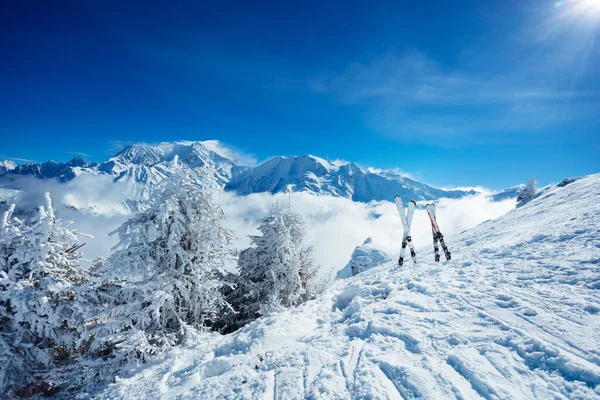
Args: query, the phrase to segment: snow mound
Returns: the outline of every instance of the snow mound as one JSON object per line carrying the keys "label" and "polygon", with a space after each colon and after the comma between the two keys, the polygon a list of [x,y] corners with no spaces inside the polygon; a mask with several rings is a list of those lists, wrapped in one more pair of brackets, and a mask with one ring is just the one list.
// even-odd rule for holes
{"label": "snow mound", "polygon": [[357,246],[351,256],[351,259],[345,267],[337,273],[337,278],[341,279],[351,277],[368,270],[374,267],[391,261],[391,258],[383,251],[375,247],[371,238],[367,238],[361,246]]}
{"label": "snow mound", "polygon": [[454,257],[452,261],[439,264],[423,261],[433,258],[431,247],[416,249],[422,263],[416,268],[399,268],[391,262],[364,272],[350,279],[336,281],[322,297],[297,308],[257,320],[231,335],[206,335],[185,347],[175,349],[164,358],[109,387],[100,398],[161,399],[179,398],[263,399],[432,398],[538,398],[598,398],[600,394],[600,291],[600,175],[592,175],[564,185],[552,185],[531,202],[495,221],[490,221],[447,241]]}

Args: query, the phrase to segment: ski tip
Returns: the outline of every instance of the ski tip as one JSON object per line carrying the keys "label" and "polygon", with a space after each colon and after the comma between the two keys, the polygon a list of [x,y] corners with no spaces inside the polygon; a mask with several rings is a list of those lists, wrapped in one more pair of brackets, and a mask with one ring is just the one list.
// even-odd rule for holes
{"label": "ski tip", "polygon": [[408,203],[413,203],[416,207],[416,201],[412,200]]}
{"label": "ski tip", "polygon": [[396,196],[393,198],[397,199],[402,197],[399,195],[394,195]]}

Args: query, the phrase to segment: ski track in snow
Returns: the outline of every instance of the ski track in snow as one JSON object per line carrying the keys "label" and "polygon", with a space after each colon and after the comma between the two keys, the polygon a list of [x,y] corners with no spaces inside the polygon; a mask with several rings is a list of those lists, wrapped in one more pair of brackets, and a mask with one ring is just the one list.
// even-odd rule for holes
{"label": "ski track in snow", "polygon": [[504,399],[508,398],[567,399],[600,398],[600,175],[592,175],[562,187],[554,186],[526,205],[495,221],[489,221],[454,238],[447,238],[453,261],[434,264],[432,248],[417,248],[420,264],[415,268],[410,264],[400,269],[393,263],[381,265],[352,278],[336,281],[323,296],[300,307],[258,320],[230,335],[204,334],[193,344],[175,349],[164,359],[109,387],[100,397],[108,399],[126,398],[139,399],[175,398],[180,399],[411,399],[415,398]]}

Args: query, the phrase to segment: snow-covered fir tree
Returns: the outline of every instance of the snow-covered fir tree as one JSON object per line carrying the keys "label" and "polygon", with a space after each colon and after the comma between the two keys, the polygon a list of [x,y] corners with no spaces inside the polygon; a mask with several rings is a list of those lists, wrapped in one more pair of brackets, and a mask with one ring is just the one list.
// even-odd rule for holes
{"label": "snow-covered fir tree", "polygon": [[[35,382],[53,366],[68,364],[74,356],[78,339],[82,330],[84,314],[81,304],[76,297],[76,286],[89,280],[88,272],[80,262],[81,235],[70,228],[70,224],[56,218],[49,193],[45,193],[46,205],[39,208],[39,217],[29,224],[13,216],[15,205],[3,214],[0,224],[0,393]],[[42,387],[50,388],[46,381]]]}
{"label": "snow-covered fir tree", "polygon": [[521,206],[525,204],[531,200],[534,196],[536,193],[536,184],[537,182],[534,177],[530,178],[527,184],[520,193],[517,198],[517,206]]}
{"label": "snow-covered fir tree", "polygon": [[249,237],[253,245],[240,253],[238,261],[239,275],[237,288],[230,294],[231,302],[237,312],[236,321],[232,328],[237,328],[271,311],[300,304],[314,297],[321,289],[320,284],[317,280],[317,267],[312,259],[313,249],[303,244],[306,229],[302,215],[295,212],[290,207],[282,207],[279,203],[275,203],[258,228],[262,235]]}
{"label": "snow-covered fir tree", "polygon": [[102,312],[91,319],[92,351],[112,353],[118,363],[146,359],[148,355],[157,354],[169,346],[181,343],[198,329],[207,329],[214,325],[230,308],[224,297],[224,263],[231,254],[231,241],[233,233],[222,225],[223,213],[214,196],[219,189],[212,166],[206,166],[195,176],[189,176],[182,172],[165,182],[155,193],[162,193],[156,197],[147,210],[130,219],[114,232],[120,237],[114,252],[103,265],[103,284],[96,289],[94,302]]}

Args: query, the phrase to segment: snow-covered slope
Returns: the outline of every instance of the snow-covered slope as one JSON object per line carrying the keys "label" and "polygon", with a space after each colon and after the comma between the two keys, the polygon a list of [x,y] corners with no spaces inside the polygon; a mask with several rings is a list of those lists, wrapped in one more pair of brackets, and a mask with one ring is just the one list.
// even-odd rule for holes
{"label": "snow-covered slope", "polygon": [[121,379],[100,397],[108,399],[251,399],[359,399],[462,398],[466,399],[533,398],[544,399],[599,398],[600,391],[600,175],[592,175],[561,186],[552,186],[526,205],[494,221],[489,221],[456,237],[447,237],[454,259],[449,262],[434,265],[431,247],[417,249],[421,263],[419,268],[407,267],[400,269],[391,261],[349,279],[339,280],[320,298],[297,308],[255,322],[230,335],[205,335],[189,346],[175,349],[162,360],[142,369],[132,378]]}
{"label": "snow-covered slope", "polygon": [[233,177],[225,188],[242,195],[263,192],[279,193],[289,191],[306,191],[321,195],[325,194],[343,197],[362,202],[389,200],[394,198],[397,194],[417,200],[431,200],[444,197],[449,198],[457,198],[476,193],[472,191],[450,190],[437,189],[415,181],[407,177],[389,170],[385,171],[370,169],[363,169],[354,163],[336,164],[311,155],[288,157],[276,157],[254,168],[246,168],[234,170]]}

